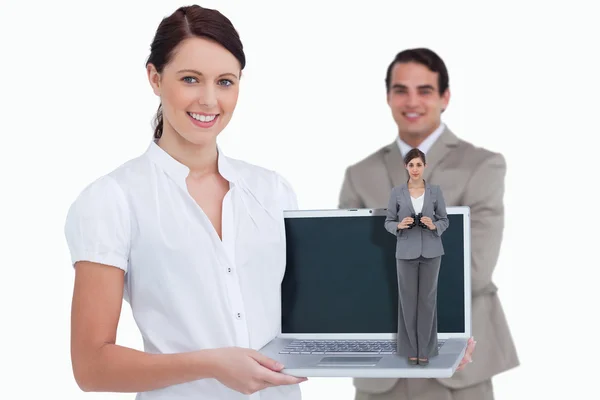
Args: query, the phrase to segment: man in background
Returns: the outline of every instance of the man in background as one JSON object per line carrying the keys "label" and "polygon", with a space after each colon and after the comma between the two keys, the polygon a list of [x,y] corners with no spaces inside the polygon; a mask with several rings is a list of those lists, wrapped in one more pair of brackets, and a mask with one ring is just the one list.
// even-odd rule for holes
{"label": "man in background", "polygon": [[520,365],[516,351],[492,276],[497,261],[502,239],[504,223],[504,210],[503,201],[506,166],[504,157],[500,154],[477,147],[457,137],[441,120],[441,115],[447,107],[450,99],[448,71],[442,59],[430,49],[420,48],[399,52],[388,68],[386,78],[387,101],[398,128],[398,135],[393,142],[346,169],[339,199],[339,208],[385,208],[392,188],[406,182],[409,178],[403,162],[404,155],[412,148],[418,148],[426,154],[424,178],[427,182],[441,186],[447,206],[469,206],[471,211],[472,263],[472,316],[473,336],[477,343],[472,363],[452,377],[443,379],[354,379],[357,400],[493,400],[492,376]]}

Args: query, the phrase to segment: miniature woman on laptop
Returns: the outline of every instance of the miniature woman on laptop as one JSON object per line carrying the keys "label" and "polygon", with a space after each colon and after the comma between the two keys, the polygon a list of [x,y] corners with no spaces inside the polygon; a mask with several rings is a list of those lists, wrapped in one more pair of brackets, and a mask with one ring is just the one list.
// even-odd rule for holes
{"label": "miniature woman on laptop", "polygon": [[390,196],[385,223],[386,230],[397,236],[396,255],[399,293],[397,350],[399,355],[407,357],[409,364],[428,365],[430,357],[438,356],[437,341],[437,289],[441,257],[444,253],[441,236],[449,225],[444,198],[440,186],[427,183],[422,177],[426,163],[424,153],[415,148],[406,154],[404,162],[409,174],[407,183],[393,188]]}

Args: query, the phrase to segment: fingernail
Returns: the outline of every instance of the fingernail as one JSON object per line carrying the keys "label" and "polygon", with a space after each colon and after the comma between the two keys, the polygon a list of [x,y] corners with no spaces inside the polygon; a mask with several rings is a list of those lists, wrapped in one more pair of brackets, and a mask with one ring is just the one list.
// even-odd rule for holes
{"label": "fingernail", "polygon": [[276,368],[281,369],[285,366],[284,365],[278,362],[275,364],[275,366]]}

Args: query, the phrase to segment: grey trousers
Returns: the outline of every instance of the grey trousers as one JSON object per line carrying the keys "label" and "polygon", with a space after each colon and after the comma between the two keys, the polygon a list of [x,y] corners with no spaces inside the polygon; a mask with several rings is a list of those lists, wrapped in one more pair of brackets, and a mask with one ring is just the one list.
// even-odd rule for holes
{"label": "grey trousers", "polygon": [[431,258],[420,257],[412,260],[405,260],[397,259],[397,269],[399,294],[398,317],[398,333],[397,346],[398,356],[428,358],[438,355],[437,342],[437,297],[438,279],[441,257]]}
{"label": "grey trousers", "polygon": [[409,378],[411,379],[400,379],[393,389],[384,393],[366,393],[357,391],[354,400],[494,400],[493,386],[491,380],[487,380],[472,386],[460,389],[451,389],[442,385],[435,379]]}

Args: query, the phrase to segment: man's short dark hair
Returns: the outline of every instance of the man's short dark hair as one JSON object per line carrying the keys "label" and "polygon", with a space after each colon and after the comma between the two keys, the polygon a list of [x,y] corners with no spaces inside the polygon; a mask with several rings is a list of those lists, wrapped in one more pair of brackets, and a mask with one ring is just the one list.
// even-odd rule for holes
{"label": "man's short dark hair", "polygon": [[446,66],[443,60],[436,53],[429,49],[425,48],[416,48],[412,49],[408,49],[398,53],[388,67],[385,81],[386,85],[386,92],[390,91],[392,69],[396,64],[414,62],[426,66],[430,71],[438,73],[438,88],[440,96],[443,95],[449,86],[449,78]]}

